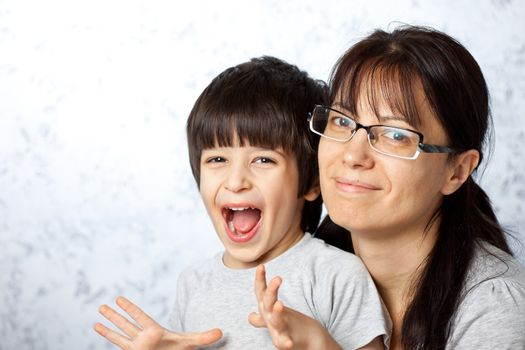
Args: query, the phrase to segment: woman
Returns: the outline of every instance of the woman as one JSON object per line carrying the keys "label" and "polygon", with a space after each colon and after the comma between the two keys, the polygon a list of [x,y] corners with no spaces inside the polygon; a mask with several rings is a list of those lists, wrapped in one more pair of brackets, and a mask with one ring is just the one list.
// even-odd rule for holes
{"label": "woman", "polygon": [[[446,34],[428,28],[402,27],[390,33],[378,30],[349,49],[336,64],[331,79],[331,106],[319,106],[313,111],[310,126],[312,131],[322,136],[319,147],[319,161],[321,192],[329,215],[318,231],[318,236],[359,256],[368,268],[378,288],[392,321],[391,349],[525,349],[525,271],[512,256],[503,230],[499,224],[486,194],[472,178],[472,173],[481,163],[490,123],[489,104],[487,86],[478,64],[464,47]],[[269,328],[277,346],[284,349],[303,344],[308,348],[339,348],[318,324],[283,306],[277,295],[280,279],[275,279],[266,287],[264,272],[256,277],[256,294],[259,300],[260,312],[249,317],[252,325]]]}

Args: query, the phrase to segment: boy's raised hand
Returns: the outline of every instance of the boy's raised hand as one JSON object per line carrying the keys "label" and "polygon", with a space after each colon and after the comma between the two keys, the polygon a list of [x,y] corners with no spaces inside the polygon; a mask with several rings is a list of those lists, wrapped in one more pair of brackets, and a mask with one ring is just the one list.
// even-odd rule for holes
{"label": "boy's raised hand", "polygon": [[268,328],[273,343],[276,348],[280,350],[301,349],[335,349],[340,350],[341,348],[333,339],[323,326],[317,321],[295,310],[285,307],[283,303],[278,300],[278,290],[282,282],[280,277],[273,278],[267,286],[266,281],[266,274],[263,264],[256,269],[255,284],[255,292],[258,303],[259,313],[251,313],[249,316],[249,322],[255,327],[259,328],[264,327]]}
{"label": "boy's raised hand", "polygon": [[169,331],[161,326],[138,307],[125,298],[119,297],[116,302],[118,306],[124,310],[136,323],[132,323],[125,317],[106,305],[102,305],[99,310],[102,315],[122,331],[125,335],[119,333],[110,329],[99,323],[94,326],[95,331],[117,346],[124,350],[190,350],[197,347],[211,344],[219,340],[222,336],[222,332],[218,329],[214,329],[201,333],[174,333]]}
{"label": "boy's raised hand", "polygon": [[264,327],[268,328],[273,343],[276,348],[280,350],[294,349],[294,342],[291,335],[291,330],[288,321],[287,313],[285,312],[285,308],[282,302],[278,300],[278,290],[282,282],[280,277],[273,278],[267,286],[266,281],[266,274],[264,265],[259,265],[256,270],[255,283],[255,292],[258,303],[259,313],[251,313],[249,316],[249,322],[254,326],[259,328]]}

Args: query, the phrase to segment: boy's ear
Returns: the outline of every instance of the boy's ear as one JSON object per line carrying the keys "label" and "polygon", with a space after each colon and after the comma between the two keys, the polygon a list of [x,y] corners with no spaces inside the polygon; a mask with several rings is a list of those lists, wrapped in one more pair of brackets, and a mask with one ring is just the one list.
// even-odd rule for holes
{"label": "boy's ear", "polygon": [[441,191],[445,195],[449,195],[455,192],[468,178],[476,168],[479,162],[480,156],[477,150],[472,149],[463,152],[456,156],[455,157],[450,166],[450,169],[448,173],[448,177]]}
{"label": "boy's ear", "polygon": [[317,184],[316,183],[304,196],[305,200],[308,201],[313,201],[317,199],[320,194],[320,186]]}

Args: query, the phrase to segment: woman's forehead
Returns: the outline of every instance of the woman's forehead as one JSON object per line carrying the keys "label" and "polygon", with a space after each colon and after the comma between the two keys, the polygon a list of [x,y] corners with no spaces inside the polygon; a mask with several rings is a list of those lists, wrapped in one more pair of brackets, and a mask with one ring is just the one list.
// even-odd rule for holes
{"label": "woman's forehead", "polygon": [[343,86],[333,95],[334,99],[331,105],[336,109],[341,109],[353,115],[358,118],[361,113],[372,113],[378,120],[384,117],[394,117],[404,121],[414,127],[418,127],[426,122],[426,116],[434,114],[426,96],[422,85],[418,78],[408,84],[401,82],[391,82],[388,84],[381,84],[369,82],[362,82],[352,87],[348,86]]}

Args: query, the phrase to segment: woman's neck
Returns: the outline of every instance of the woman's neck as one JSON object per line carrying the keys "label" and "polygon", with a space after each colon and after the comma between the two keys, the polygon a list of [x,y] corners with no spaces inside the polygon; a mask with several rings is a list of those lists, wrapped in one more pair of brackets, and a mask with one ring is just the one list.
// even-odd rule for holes
{"label": "woman's neck", "polygon": [[428,256],[435,244],[437,234],[433,227],[424,233],[419,232],[415,233],[406,232],[379,237],[370,238],[370,236],[352,232],[352,240],[355,252],[363,261],[375,282],[379,292],[388,310],[393,323],[391,349],[401,349],[400,337],[404,314],[413,297],[416,290],[413,285],[417,282],[418,275],[424,267]]}

